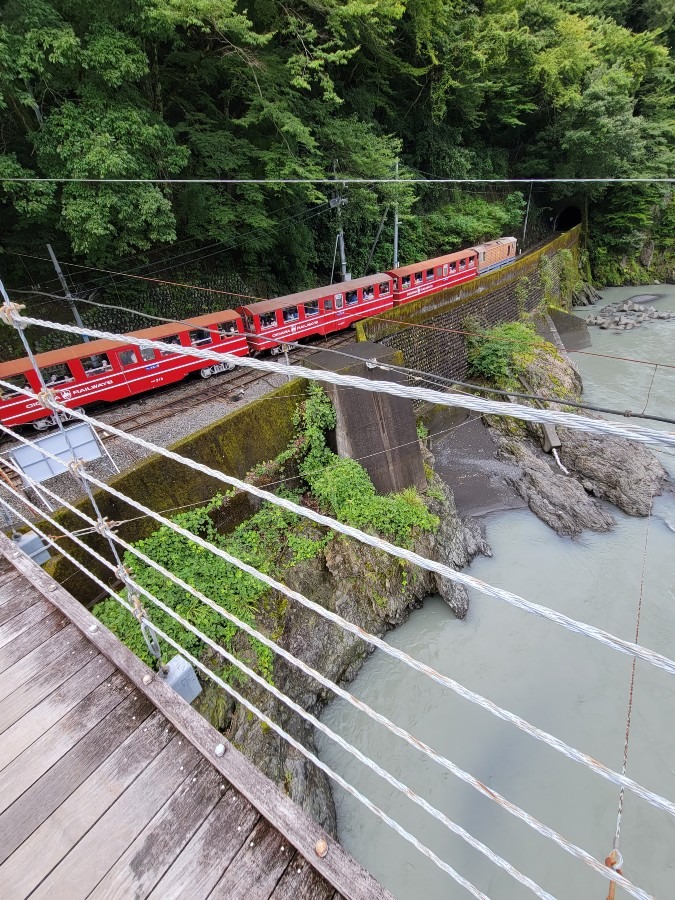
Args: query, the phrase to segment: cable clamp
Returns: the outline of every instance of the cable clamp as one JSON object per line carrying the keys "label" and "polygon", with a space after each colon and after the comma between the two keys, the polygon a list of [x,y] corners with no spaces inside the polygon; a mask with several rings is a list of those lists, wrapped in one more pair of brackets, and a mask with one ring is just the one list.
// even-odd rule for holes
{"label": "cable clamp", "polygon": [[12,302],[5,302],[0,308],[0,320],[6,324],[22,331],[26,326],[18,321],[20,315],[20,311],[24,309],[25,305]]}
{"label": "cable clamp", "polygon": [[378,368],[379,364],[376,358],[373,358],[366,360],[366,367],[369,369],[374,369]]}
{"label": "cable clamp", "polygon": [[50,410],[55,411],[56,397],[54,390],[49,388],[44,388],[35,396],[42,407]]}
{"label": "cable clamp", "polygon": [[96,525],[92,527],[94,531],[104,537],[113,537],[113,532],[112,523],[105,517],[100,517],[97,521]]}
{"label": "cable clamp", "polygon": [[79,458],[73,458],[67,465],[70,472],[75,476],[80,477],[83,470],[85,461]]}
{"label": "cable clamp", "polygon": [[127,567],[120,566],[115,570],[115,574],[118,579],[127,585],[129,579],[130,571]]}
{"label": "cable clamp", "polygon": [[127,581],[127,595],[129,600],[133,605],[133,614],[142,626],[144,618],[146,614],[142,604],[140,595],[131,581]]}
{"label": "cable clamp", "polygon": [[619,850],[615,848],[605,860],[605,865],[619,874],[622,874],[621,869],[624,862],[622,855]]}

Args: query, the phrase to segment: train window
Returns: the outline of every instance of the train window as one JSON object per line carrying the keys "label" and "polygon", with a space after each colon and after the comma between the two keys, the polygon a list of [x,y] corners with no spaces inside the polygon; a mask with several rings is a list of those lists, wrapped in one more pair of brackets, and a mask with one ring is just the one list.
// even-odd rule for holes
{"label": "train window", "polygon": [[364,301],[369,301],[374,299],[374,286],[371,285],[363,289],[362,296]]}
{"label": "train window", "polygon": [[128,350],[120,351],[118,354],[118,358],[121,365],[126,367],[127,366],[134,365],[138,363],[138,358],[135,350],[130,349]]}
{"label": "train window", "polygon": [[436,268],[436,278],[438,278],[442,277],[443,273],[443,267],[440,266]]}
{"label": "train window", "polygon": [[332,311],[333,309],[333,299],[329,298],[324,300],[324,311]]}
{"label": "train window", "polygon": [[466,259],[461,259],[459,263],[459,267],[460,271],[462,271],[466,269]]}
{"label": "train window", "polygon": [[389,282],[384,282],[379,284],[379,295],[382,296],[389,294],[390,288]]}
{"label": "train window", "polygon": [[231,320],[226,322],[219,323],[217,327],[218,328],[218,332],[221,337],[225,337],[237,333],[237,329],[236,322]]}
{"label": "train window", "polygon": [[339,293],[335,295],[335,301],[336,309],[341,309],[343,306],[343,294]]}
{"label": "train window", "polygon": [[141,348],[140,353],[143,360],[147,362],[155,359],[155,353],[154,349],[150,348]]}
{"label": "train window", "polygon": [[[4,381],[18,388],[25,389],[30,389],[30,386],[26,378],[23,374],[18,374],[11,376],[3,376]],[[0,386],[0,398],[5,400],[14,399],[20,396]]]}
{"label": "train window", "polygon": [[[162,338],[162,342],[167,344],[180,346],[181,344],[179,335],[173,335]],[[172,355],[172,351],[168,350],[162,350],[160,355],[165,356]]]}
{"label": "train window", "polygon": [[79,358],[87,377],[95,377],[109,371],[112,367],[107,354],[97,354],[92,356]]}
{"label": "train window", "polygon": [[449,264],[449,268],[447,264],[443,266],[443,272],[444,276],[448,276],[448,272],[453,273],[457,272],[456,271],[456,263],[453,262]]}
{"label": "train window", "polygon": [[319,315],[319,300],[314,301],[307,302],[304,304],[305,310],[305,315],[310,316]]}
{"label": "train window", "polygon": [[428,281],[433,279],[434,277],[434,270],[435,269],[431,268],[426,270],[426,280]]}
{"label": "train window", "polygon": [[190,341],[193,346],[200,346],[212,342],[212,335],[207,329],[197,329],[189,332]]}
{"label": "train window", "polygon": [[483,251],[481,253],[481,261],[483,261],[484,262],[486,258],[486,253],[487,252]]}
{"label": "train window", "polygon": [[274,312],[269,312],[271,313],[261,314],[260,319],[261,327],[266,328],[273,327],[276,323],[276,316]]}
{"label": "train window", "polygon": [[46,367],[40,370],[46,385],[49,387],[74,381],[74,378],[70,371],[69,367],[65,364],[57,364],[57,365]]}
{"label": "train window", "polygon": [[470,257],[468,261],[469,267],[474,267],[475,265],[475,259],[474,257]]}
{"label": "train window", "polygon": [[350,291],[346,292],[346,303],[349,305],[357,304],[358,300],[358,291],[354,290],[355,291]]}
{"label": "train window", "polygon": [[423,274],[420,270],[420,272],[415,273],[414,278],[416,286],[418,284],[422,284],[423,280]]}
{"label": "train window", "polygon": [[406,289],[410,287],[411,281],[410,276],[404,276],[402,279],[402,289]]}
{"label": "train window", "polygon": [[298,320],[299,316],[298,307],[296,306],[285,308],[282,313],[284,322],[289,322]]}

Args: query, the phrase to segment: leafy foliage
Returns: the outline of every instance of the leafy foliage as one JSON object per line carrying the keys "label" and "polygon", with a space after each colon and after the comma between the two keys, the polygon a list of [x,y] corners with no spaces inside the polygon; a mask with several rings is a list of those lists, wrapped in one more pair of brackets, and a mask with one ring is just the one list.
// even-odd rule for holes
{"label": "leafy foliage", "polygon": [[326,431],[335,426],[335,412],[327,396],[315,382],[309,385],[309,398],[300,406],[296,415],[296,423],[302,440],[299,444],[299,470],[309,487],[311,494],[326,511],[345,523],[361,529],[377,532],[405,546],[409,546],[418,531],[434,531],[438,526],[438,519],[429,512],[422,498],[415,489],[409,488],[397,494],[378,495],[365,469],[355,460],[338,457],[326,445]]}
{"label": "leafy foliage", "polygon": [[[0,13],[0,174],[18,176],[185,178],[390,178],[400,158],[400,183],[346,187],[341,217],[346,233],[349,270],[356,276],[390,267],[394,203],[401,219],[400,258],[405,263],[519,229],[524,218],[520,191],[410,184],[410,176],[487,177],[661,176],[673,172],[675,104],[675,8],[670,0],[489,0],[476,5],[448,0],[328,0],[322,4],[260,0],[247,6],[228,0],[112,0],[104,4],[69,0],[7,0]],[[182,267],[197,281],[243,276],[240,292],[263,295],[305,288],[330,279],[337,223],[329,185],[187,184],[4,184],[0,189],[6,248],[41,256],[49,240],[63,259],[133,268],[147,262]],[[592,227],[590,258],[595,265],[636,254],[649,239],[667,256],[670,237],[658,224],[671,216],[672,200],[666,189],[595,184],[536,189],[529,221],[567,196],[583,208]],[[133,306],[143,298],[119,283],[102,288]],[[7,256],[10,279],[26,279],[20,262]],[[35,282],[54,275],[33,260]],[[186,314],[197,297],[180,296]]]}
{"label": "leafy foliage", "polygon": [[[480,329],[479,335],[469,337],[467,341],[469,368],[470,374],[505,387],[512,385],[516,375],[525,369],[525,364],[535,347],[543,343],[530,322],[511,322],[485,329]],[[470,330],[476,331],[475,324]]]}
{"label": "leafy foliage", "polygon": [[[312,382],[307,400],[299,405],[294,416],[296,435],[288,449],[272,464],[257,467],[255,477],[266,477],[271,471],[278,475],[291,460],[298,466],[304,485],[299,489],[280,488],[277,493],[299,502],[306,488],[311,491],[311,501],[347,524],[383,534],[408,547],[417,532],[436,530],[440,521],[429,512],[422,497],[413,487],[389,496],[377,495],[368,474],[355,460],[337,458],[328,448],[326,434],[335,424],[335,410],[320,386]],[[320,555],[333,536],[310,525],[304,519],[274,504],[263,503],[259,511],[225,536],[218,531],[211,516],[227,498],[218,494],[208,505],[174,516],[174,523],[265,574],[280,578],[286,570]],[[260,629],[260,614],[268,611],[269,590],[265,584],[193,541],[164,526],[136,544],[136,549],[205,595],[242,622]],[[211,608],[129,551],[123,560],[135,581],[195,628],[271,681],[273,672],[273,656],[270,650]],[[112,598],[95,605],[93,613],[142,659],[151,665],[154,661],[147,649],[137,620]],[[146,603],[152,623],[197,658],[213,652],[207,644],[154,604]],[[241,678],[240,670],[230,663],[221,670],[224,678]],[[160,640],[164,660],[174,654],[172,646]]]}

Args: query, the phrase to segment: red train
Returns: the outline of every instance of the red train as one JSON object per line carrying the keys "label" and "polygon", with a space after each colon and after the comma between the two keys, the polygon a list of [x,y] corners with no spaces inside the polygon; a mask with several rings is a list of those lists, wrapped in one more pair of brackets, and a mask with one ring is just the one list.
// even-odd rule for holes
{"label": "red train", "polygon": [[[200,316],[180,324],[169,323],[130,333],[132,336],[241,356],[269,351],[276,354],[283,343],[342,330],[359,320],[440,291],[512,262],[516,253],[516,239],[508,237],[430,260],[346,282],[241,306],[236,311],[228,310]],[[191,372],[199,371],[203,378],[235,368],[231,360],[205,366],[203,360],[156,350],[142,350],[123,341],[96,340],[36,355],[36,360],[45,383],[55,391],[57,400],[74,409],[98,402],[114,402],[182,379]],[[0,422],[11,428],[30,423],[38,431],[54,425],[53,416],[35,400],[0,388]],[[38,392],[41,385],[27,358],[0,363],[0,380]]]}

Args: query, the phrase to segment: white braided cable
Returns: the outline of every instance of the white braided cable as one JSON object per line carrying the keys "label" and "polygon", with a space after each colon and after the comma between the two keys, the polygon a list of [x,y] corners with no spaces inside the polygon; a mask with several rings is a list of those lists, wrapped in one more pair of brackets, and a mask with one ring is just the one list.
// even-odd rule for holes
{"label": "white braided cable", "polygon": [[[496,854],[461,828],[360,752],[276,689],[234,657],[161,602],[143,587],[131,581],[134,588],[218,653],[268,689],[276,696],[358,758],[366,765],[447,826],[515,877],[545,900],[554,900],[554,898]],[[343,788],[363,804],[479,900],[490,900],[487,896],[437,856],[397,822],[381,810],[265,714],[242,696],[145,616],[146,620],[154,632],[231,695],[236,700],[287,741]],[[0,498],[0,502],[35,532],[39,536],[67,558],[97,584],[113,599],[117,601],[133,616],[133,608],[96,576],[20,513]],[[101,563],[115,572],[115,566],[78,540],[79,544]],[[71,537],[69,533],[53,519],[47,518],[49,522]],[[641,892],[633,894],[642,900],[654,900]],[[12,489],[11,492],[20,500],[24,499]],[[0,486],[7,488],[3,481]]]}
{"label": "white braided cable", "polygon": [[[415,400],[423,400],[433,404],[470,409],[485,414],[502,415],[534,422],[551,424],[598,434],[607,434],[647,444],[659,444],[675,448],[675,433],[656,430],[633,424],[620,425],[614,422],[549,409],[545,410],[508,402],[489,400],[464,394],[456,394],[384,381],[370,380],[360,377],[293,366],[296,377]],[[29,324],[77,335],[84,335],[152,349],[164,350],[168,353],[221,362],[227,359],[239,366],[288,376],[288,367],[271,361],[247,356],[240,357],[215,351],[169,344],[145,338],[43,320],[17,314],[13,318],[19,324]]]}
{"label": "white braided cable", "polygon": [[[341,687],[235,616],[178,576],[171,572],[115,533],[111,532],[114,540],[160,574],[202,602],[312,678],[326,687],[435,762],[442,766],[463,781],[544,836],[550,839],[568,853],[584,862],[605,878],[612,879],[611,870],[592,856],[496,792],[418,739]],[[95,526],[96,522],[76,507],[49,489],[41,486],[50,497],[84,520]]]}
{"label": "white braided cable", "polygon": [[[628,778],[603,765],[592,757],[573,748],[562,741],[460,684],[338,615],[317,604],[267,575],[249,566],[230,554],[139,503],[85,472],[85,476],[99,487],[126,503],[206,549],[255,578],[341,627],[443,686],[448,688],[462,698],[474,703],[502,720],[510,723],[525,733],[546,744],[569,758],[586,766],[596,773],[618,786],[622,786],[651,804],[675,817],[675,804]],[[52,455],[43,450],[48,457]]]}
{"label": "white braided cable", "polygon": [[[475,577],[396,545],[282,497],[176,453],[75,410],[68,410],[73,417],[137,445],[188,467],[223,483],[252,495],[389,554],[421,568],[507,603],[517,608],[557,624],[574,633],[586,636],[604,645],[663,669],[671,674],[675,674],[675,662],[659,653],[618,637],[600,628],[574,619],[560,612],[527,600],[514,593],[491,585]],[[25,444],[33,444],[0,423],[0,429]],[[99,487],[112,492],[108,484],[94,480]],[[56,409],[67,410],[62,404],[54,403]],[[242,562],[238,560],[232,564],[242,567]],[[51,455],[41,448],[44,455]],[[87,473],[86,478],[94,478]],[[0,387],[6,382],[0,381]]]}

